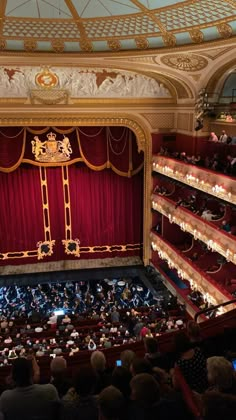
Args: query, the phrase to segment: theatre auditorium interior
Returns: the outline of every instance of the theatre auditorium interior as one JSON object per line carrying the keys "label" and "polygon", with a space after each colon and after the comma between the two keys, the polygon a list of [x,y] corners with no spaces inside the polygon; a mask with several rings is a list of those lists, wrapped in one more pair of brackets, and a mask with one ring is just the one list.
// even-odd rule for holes
{"label": "theatre auditorium interior", "polygon": [[0,420],[236,420],[236,0],[0,0]]}

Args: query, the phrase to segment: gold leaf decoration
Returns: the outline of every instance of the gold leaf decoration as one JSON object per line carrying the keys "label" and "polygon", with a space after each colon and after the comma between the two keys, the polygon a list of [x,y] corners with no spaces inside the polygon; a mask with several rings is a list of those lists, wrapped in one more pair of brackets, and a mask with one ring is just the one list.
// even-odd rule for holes
{"label": "gold leaf decoration", "polygon": [[82,51],[88,52],[92,52],[93,49],[92,44],[90,41],[85,40],[81,40],[80,43],[80,47]]}
{"label": "gold leaf decoration", "polygon": [[191,72],[198,71],[204,68],[208,65],[208,63],[207,59],[206,59],[201,56],[194,54],[168,54],[161,58],[162,63],[168,66],[182,71]]}
{"label": "gold leaf decoration", "polygon": [[174,35],[170,33],[164,33],[166,34],[162,35],[163,40],[165,45],[169,47],[174,47],[176,44],[176,39]]}
{"label": "gold leaf decoration", "polygon": [[141,50],[148,49],[149,46],[148,41],[146,38],[140,37],[139,38],[135,38],[135,41],[137,48]]}
{"label": "gold leaf decoration", "polygon": [[222,38],[229,38],[231,37],[233,32],[232,28],[229,24],[225,23],[223,23],[217,26],[218,31]]}
{"label": "gold leaf decoration", "polygon": [[24,42],[24,46],[25,50],[30,52],[31,51],[32,51],[36,50],[37,46],[37,43],[35,39],[26,39]]}
{"label": "gold leaf decoration", "polygon": [[55,52],[60,53],[64,51],[64,42],[58,39],[55,39],[51,41],[51,43],[52,47]]}
{"label": "gold leaf decoration", "polygon": [[191,38],[194,43],[202,43],[204,39],[204,36],[202,32],[198,29],[194,29],[189,32]]}
{"label": "gold leaf decoration", "polygon": [[119,41],[117,40],[109,40],[108,39],[107,44],[110,50],[111,49],[113,51],[119,51],[121,49],[121,45]]}

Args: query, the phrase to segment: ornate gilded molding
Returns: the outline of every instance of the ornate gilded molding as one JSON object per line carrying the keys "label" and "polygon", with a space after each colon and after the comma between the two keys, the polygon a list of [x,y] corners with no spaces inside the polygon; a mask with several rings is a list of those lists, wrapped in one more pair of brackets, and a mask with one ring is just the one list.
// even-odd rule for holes
{"label": "ornate gilded molding", "polygon": [[[138,42],[138,46],[142,51],[150,46],[162,50],[169,47],[178,48],[186,44],[203,42],[202,33],[206,29],[204,36],[206,40],[223,36],[228,36],[228,30],[223,29],[219,35],[216,30],[217,26],[229,25],[234,32],[235,18],[235,5],[232,0],[221,0],[220,8],[217,0],[194,0],[194,8],[191,0],[171,2],[164,6],[140,0],[128,0],[120,5],[118,13],[116,1],[103,1],[98,10],[98,2],[91,6],[90,0],[85,0],[81,3],[70,0],[62,0],[57,5],[45,2],[31,2],[30,17],[28,11],[28,3],[23,0],[18,0],[18,7],[13,7],[12,1],[7,8],[7,0],[1,0],[0,9],[0,36],[7,41],[6,48],[14,50],[22,50],[22,45],[25,40],[32,40],[37,43],[38,52],[46,51],[50,54],[63,51],[79,54],[90,54],[98,51],[109,53],[118,49],[116,45],[114,49],[113,40],[117,40],[120,48],[129,52],[136,49],[135,39],[145,39],[145,41]],[[26,43],[24,51],[32,51]]]}
{"label": "ornate gilded molding", "polygon": [[72,224],[71,211],[70,190],[69,175],[68,166],[64,167],[62,166],[61,170],[62,174],[63,195],[64,201],[64,207],[65,229],[65,238],[66,239],[62,240],[62,244],[64,245],[65,253],[69,255],[73,255],[77,257],[80,257],[80,240],[77,238],[73,240],[72,237]]}
{"label": "ornate gilded molding", "polygon": [[204,36],[200,29],[192,29],[189,33],[191,38],[194,43],[199,44],[203,42],[204,40]]}
{"label": "ornate gilded molding", "polygon": [[148,128],[145,126],[143,121],[136,115],[128,115],[125,113],[117,113],[115,118],[113,113],[103,112],[101,116],[91,113],[85,115],[81,113],[78,117],[78,113],[69,113],[70,116],[63,114],[59,115],[55,111],[50,114],[41,112],[41,116],[37,113],[30,112],[28,116],[25,112],[20,115],[11,116],[5,117],[1,114],[1,108],[0,111],[0,126],[60,126],[125,126],[131,129],[135,133],[139,151],[145,151],[146,144],[151,138]]}
{"label": "ornate gilded molding", "polygon": [[193,72],[198,71],[203,69],[208,66],[208,61],[203,57],[199,55],[193,54],[171,54],[167,55],[164,55],[164,56],[160,58],[161,62],[169,67],[179,70],[187,72]]}
{"label": "ornate gilded molding", "polygon": [[230,38],[233,34],[233,30],[231,26],[229,24],[225,23],[222,23],[217,26],[217,29],[219,33],[222,38]]}

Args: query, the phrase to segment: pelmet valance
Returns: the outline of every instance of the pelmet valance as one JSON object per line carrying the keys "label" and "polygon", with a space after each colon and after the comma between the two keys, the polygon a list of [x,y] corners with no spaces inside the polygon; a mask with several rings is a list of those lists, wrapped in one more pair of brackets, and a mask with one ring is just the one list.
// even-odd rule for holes
{"label": "pelmet valance", "polygon": [[[0,131],[0,171],[5,172],[11,172],[18,168],[22,163],[44,167],[61,166],[67,166],[79,162],[83,162],[91,169],[98,171],[109,168],[119,175],[129,177],[139,172],[143,166],[143,152],[138,153],[135,135],[129,128],[123,127],[23,127],[2,127]],[[65,160],[50,160],[50,154],[54,154],[55,148],[59,148],[57,154],[63,154],[64,142],[65,144]],[[39,152],[35,152],[35,146],[37,140],[39,147]],[[51,138],[56,139],[50,143],[51,151],[49,150],[48,141]]]}

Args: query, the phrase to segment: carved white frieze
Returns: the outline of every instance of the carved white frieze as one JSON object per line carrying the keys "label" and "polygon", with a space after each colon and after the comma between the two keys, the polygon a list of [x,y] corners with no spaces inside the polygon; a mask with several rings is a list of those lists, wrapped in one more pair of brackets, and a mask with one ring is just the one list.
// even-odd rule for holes
{"label": "carved white frieze", "polygon": [[[57,68],[43,69],[39,67],[8,67],[0,66],[0,97],[10,98],[19,97],[23,98],[29,97],[32,90],[39,89],[61,89],[66,90],[71,98],[89,98],[94,97],[109,98],[124,97],[128,98],[132,97],[165,98],[170,98],[171,94],[167,87],[161,82],[153,78],[148,77],[144,75],[126,71],[119,71],[111,69],[71,68]],[[54,80],[52,84],[50,78]],[[39,85],[39,79],[42,83]]]}

